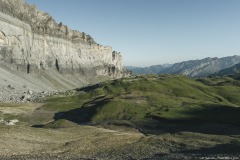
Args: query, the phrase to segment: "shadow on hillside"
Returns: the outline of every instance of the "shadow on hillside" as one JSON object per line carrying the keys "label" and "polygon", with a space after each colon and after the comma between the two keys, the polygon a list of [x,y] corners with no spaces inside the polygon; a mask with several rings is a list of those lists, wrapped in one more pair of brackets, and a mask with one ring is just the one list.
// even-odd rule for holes
{"label": "shadow on hillside", "polygon": [[79,124],[85,124],[90,123],[93,116],[96,115],[98,109],[102,107],[104,105],[108,103],[112,98],[106,98],[103,96],[102,96],[94,99],[93,100],[86,103],[80,108],[75,109],[70,111],[64,112],[59,112],[55,114],[54,119],[54,120],[65,119],[73,122]]}
{"label": "shadow on hillside", "polygon": [[145,117],[148,118],[159,121],[164,122],[168,122],[177,123],[181,122],[188,123],[199,123],[203,122],[216,123],[223,123],[235,125],[240,126],[240,107],[234,107],[225,105],[215,104],[205,105],[207,104],[203,105],[202,106],[202,107],[193,108],[193,107],[189,109],[183,109],[181,112],[179,111],[182,116],[183,114],[185,118],[177,119],[179,118],[169,119],[171,118],[166,118],[159,116],[149,115]]}
{"label": "shadow on hillside", "polygon": [[176,122],[178,123],[169,122],[165,122],[150,120],[146,121],[137,123],[136,128],[142,133],[146,135],[150,134],[161,135],[159,134],[169,133],[174,134],[184,132],[190,132],[206,134],[219,135],[240,135],[240,127],[238,127],[226,124],[210,123],[204,123],[206,122],[198,123],[200,122],[195,123],[195,122],[190,123]]}
{"label": "shadow on hillside", "polygon": [[[239,125],[240,119],[240,108],[226,106],[212,105],[208,105],[210,106],[205,106],[200,109],[194,110],[190,110],[183,113],[187,115],[192,115],[187,117],[192,117],[187,119],[176,119],[172,120],[155,116],[148,116],[143,120],[124,120],[122,121],[129,121],[132,125],[127,126],[126,123],[115,123],[117,122],[121,122],[122,120],[115,120],[101,123],[99,125],[103,124],[104,128],[113,125],[118,124],[117,127],[126,127],[133,128],[138,130],[145,135],[150,134],[157,134],[172,133],[191,132],[207,134],[222,135],[240,135],[240,129]],[[63,119],[79,124],[86,124],[93,125],[91,122],[92,118],[96,115],[99,109],[113,99],[102,96],[96,98],[91,101],[84,104],[80,108],[65,112],[59,112],[55,114],[54,118],[55,122],[57,120]],[[44,127],[44,125],[34,126],[35,127]]]}
{"label": "shadow on hillside", "polygon": [[88,92],[89,92],[101,87],[101,84],[99,83],[97,84],[88,86],[80,88],[74,89],[79,92],[79,91]]}
{"label": "shadow on hillside", "polygon": [[190,132],[194,132],[207,134],[228,135],[240,135],[240,108],[227,106],[217,105],[210,105],[194,110],[188,110],[183,113],[190,118],[180,119],[170,119],[164,118],[157,116],[150,116],[152,115],[146,117],[147,119],[143,121],[137,122],[137,126],[142,133],[147,134],[154,134],[169,133]]}

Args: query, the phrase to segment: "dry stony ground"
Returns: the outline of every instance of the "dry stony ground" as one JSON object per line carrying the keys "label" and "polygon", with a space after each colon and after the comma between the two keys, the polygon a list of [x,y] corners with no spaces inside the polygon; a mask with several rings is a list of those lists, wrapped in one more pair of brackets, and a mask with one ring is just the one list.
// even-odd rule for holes
{"label": "dry stony ground", "polygon": [[[45,118],[41,118],[45,113],[41,108],[41,104],[29,104],[13,104],[8,107],[2,103],[0,106],[0,116],[5,116],[10,114],[20,118],[20,122],[13,126],[7,126],[0,123],[0,159],[84,159],[194,159],[192,158],[198,159],[211,157],[216,159],[223,158],[240,158],[240,135],[236,134],[217,134],[211,134],[185,131],[168,133],[166,132],[152,134],[148,133],[142,133],[135,129],[113,126],[106,127],[81,125],[73,124],[68,127],[55,129],[49,128],[35,128],[30,126],[37,122],[46,123],[51,120],[53,113],[49,112]],[[230,127],[224,129],[235,130]]]}

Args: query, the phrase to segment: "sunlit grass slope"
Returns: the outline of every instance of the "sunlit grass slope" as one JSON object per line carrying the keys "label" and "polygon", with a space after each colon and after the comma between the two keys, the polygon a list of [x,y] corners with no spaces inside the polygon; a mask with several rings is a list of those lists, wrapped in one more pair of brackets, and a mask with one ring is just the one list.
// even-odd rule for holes
{"label": "sunlit grass slope", "polygon": [[78,123],[87,123],[94,124],[104,122],[110,122],[122,120],[126,121],[135,122],[152,119],[159,121],[180,122],[202,122],[225,123],[237,125],[240,124],[240,108],[238,107],[240,104],[240,89],[238,80],[229,77],[221,78],[208,78],[195,80],[184,76],[176,75],[172,76],[168,75],[149,75],[145,76],[142,76],[127,78],[106,82],[76,90],[80,93],[78,95],[66,97],[56,97],[48,99],[44,107],[45,109],[54,110],[59,112],[55,117],[55,119],[66,119]]}

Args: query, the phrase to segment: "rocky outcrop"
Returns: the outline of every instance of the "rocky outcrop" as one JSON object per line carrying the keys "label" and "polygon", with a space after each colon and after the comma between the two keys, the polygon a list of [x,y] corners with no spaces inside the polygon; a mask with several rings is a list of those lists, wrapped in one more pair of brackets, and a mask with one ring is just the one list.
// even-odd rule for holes
{"label": "rocky outcrop", "polygon": [[98,76],[109,76],[114,78],[118,78],[124,76],[125,72],[122,66],[122,58],[119,52],[113,51],[111,47],[97,44],[92,37],[82,32],[72,30],[61,23],[57,24],[53,18],[48,14],[40,11],[33,5],[26,4],[24,0],[0,0],[0,60],[11,64],[11,68],[27,73],[33,74],[43,70],[49,70],[53,69],[58,71],[61,75],[75,74],[79,74],[84,77],[90,77],[95,78]]}
{"label": "rocky outcrop", "polygon": [[14,125],[20,121],[16,119],[4,121],[3,119],[0,119],[0,124],[9,125]]}

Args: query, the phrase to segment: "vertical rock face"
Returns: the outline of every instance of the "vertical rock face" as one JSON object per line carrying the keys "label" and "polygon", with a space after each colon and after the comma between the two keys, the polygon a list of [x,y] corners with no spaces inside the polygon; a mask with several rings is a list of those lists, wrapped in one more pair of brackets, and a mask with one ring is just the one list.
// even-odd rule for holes
{"label": "vertical rock face", "polygon": [[111,47],[107,46],[103,46],[96,43],[91,36],[87,35],[83,32],[72,30],[61,23],[57,24],[53,18],[48,14],[38,10],[32,5],[26,4],[24,0],[0,0],[0,60],[6,62],[16,69],[28,73],[34,73],[40,70],[45,70],[54,69],[63,75],[70,74],[78,74],[89,77],[104,76],[109,76],[117,78],[123,76],[125,72],[122,66],[122,58],[119,52],[112,51]]}

